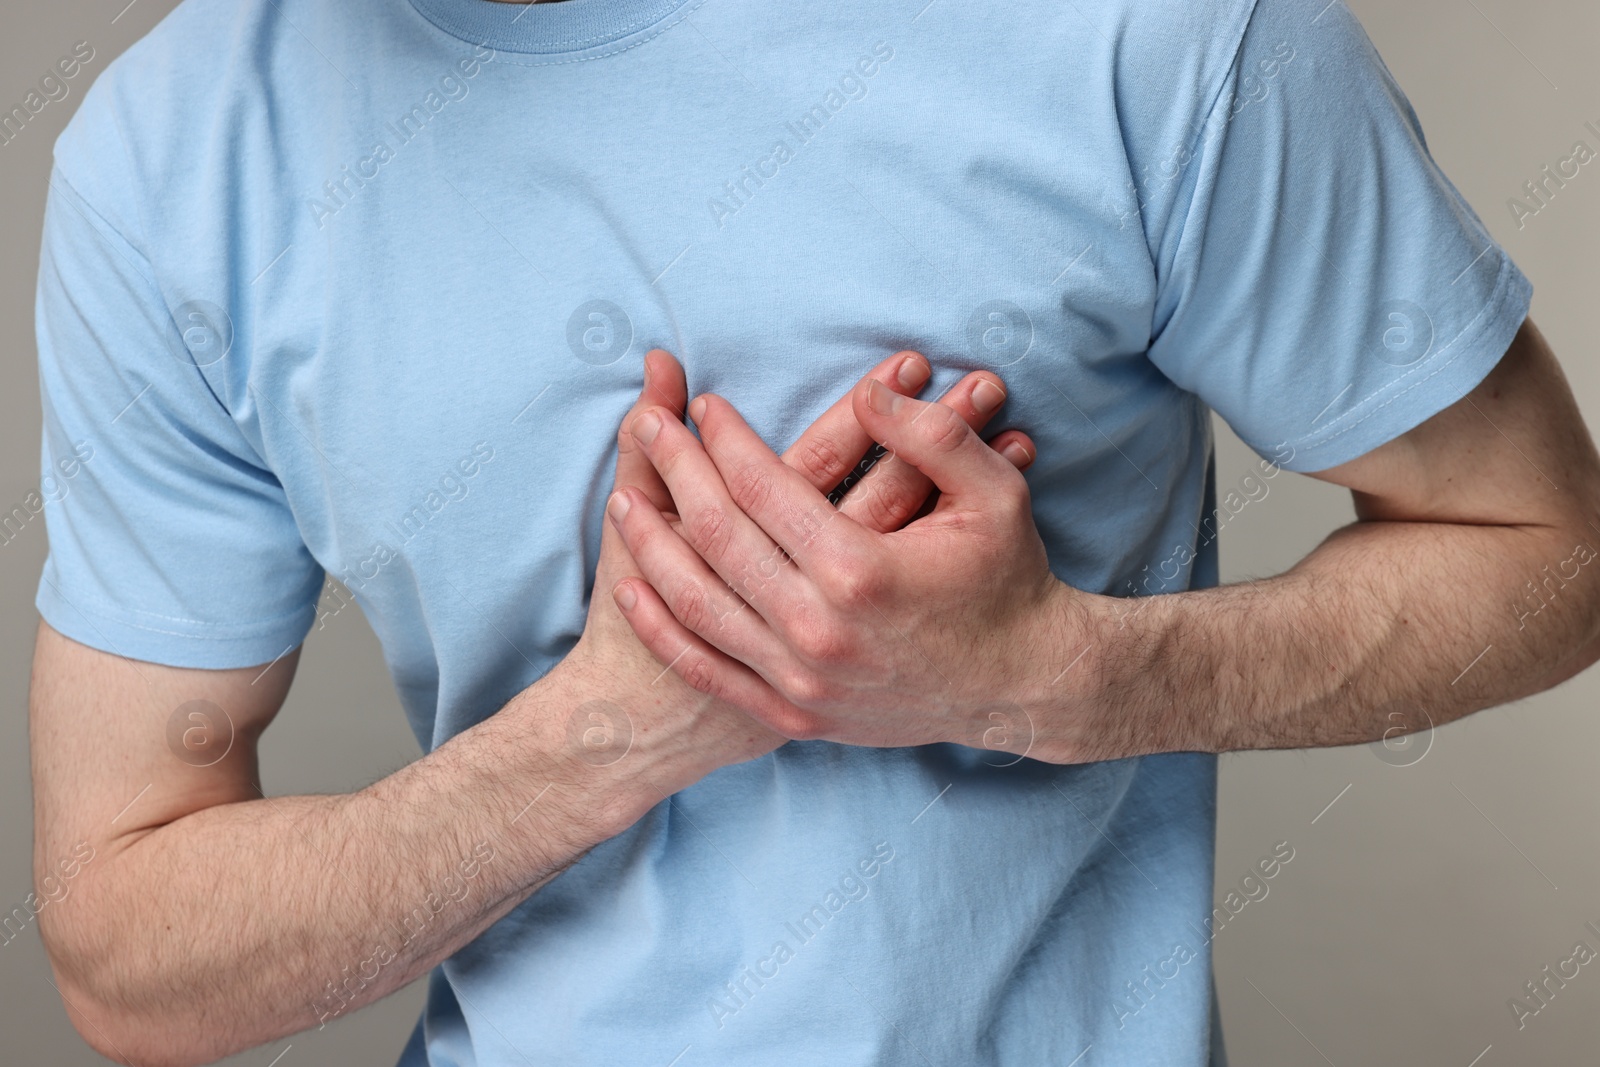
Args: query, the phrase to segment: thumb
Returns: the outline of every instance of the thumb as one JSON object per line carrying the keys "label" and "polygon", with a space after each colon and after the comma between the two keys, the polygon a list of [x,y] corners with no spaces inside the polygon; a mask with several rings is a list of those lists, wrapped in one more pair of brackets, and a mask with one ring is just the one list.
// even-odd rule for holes
{"label": "thumb", "polygon": [[614,482],[615,490],[629,485],[643,492],[658,509],[669,512],[674,510],[672,498],[659,474],[628,431],[635,416],[649,408],[664,407],[682,416],[687,400],[686,380],[682,367],[672,355],[662,349],[653,349],[646,353],[644,361],[645,380],[640,395],[622,421],[618,435],[618,454]]}
{"label": "thumb", "polygon": [[960,500],[986,495],[997,486],[1020,476],[1012,463],[988,446],[956,411],[946,405],[924,402],[897,394],[876,381],[870,379],[854,390],[853,409],[863,429],[901,460],[910,464],[931,480],[944,497]]}

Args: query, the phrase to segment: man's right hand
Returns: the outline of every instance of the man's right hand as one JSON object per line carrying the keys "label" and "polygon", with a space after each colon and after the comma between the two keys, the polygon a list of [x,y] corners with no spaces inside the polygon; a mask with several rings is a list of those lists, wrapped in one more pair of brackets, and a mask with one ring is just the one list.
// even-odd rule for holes
{"label": "man's right hand", "polygon": [[[733,677],[727,687],[707,695],[688,684],[640,643],[608,594],[619,580],[640,573],[613,525],[604,522],[601,549],[585,632],[559,670],[576,672],[575,689],[611,694],[608,700],[592,700],[573,710],[566,725],[568,751],[595,767],[614,767],[642,788],[633,791],[634,816],[718,767],[762,756],[787,741],[749,715],[776,698],[754,673]],[[675,511],[669,492],[626,428],[636,414],[656,405],[682,413],[688,400],[683,369],[671,355],[658,349],[646,353],[644,389],[619,430],[615,487],[635,486],[668,515]],[[848,391],[784,453],[784,460],[821,491],[832,490],[850,474],[873,444],[855,417]],[[887,454],[840,499],[839,510],[867,527],[886,533],[907,523],[925,503],[933,486],[914,468]],[[982,430],[1005,401],[1004,385],[990,372],[973,372],[939,400],[956,411],[976,430]],[[914,396],[931,376],[928,361],[916,352],[899,352],[879,363],[867,376],[904,395]],[[1029,437],[1017,431],[1005,431],[989,443],[1020,468],[1026,468],[1037,454]],[[788,564],[782,559],[771,561],[774,568]]]}
{"label": "man's right hand", "polygon": [[[608,522],[586,631],[572,654],[504,707],[407,766],[355,793],[264,797],[258,788],[257,741],[283,704],[300,650],[270,664],[221,671],[136,662],[75,642],[41,623],[34,665],[30,715],[37,881],[49,902],[36,916],[57,984],[74,1025],[95,1049],[119,1062],[169,1067],[201,1064],[339,1018],[404,986],[465,945],[597,844],[624,831],[661,799],[724,765],[755,757],[783,743],[739,709],[734,692],[713,700],[693,691],[643,649],[616,608],[609,590],[634,564]],[[819,486],[833,486],[869,446],[846,397],[818,421],[785,457]],[[905,521],[929,491],[916,474],[889,456],[843,500],[845,512]],[[681,369],[665,352],[649,354],[649,402],[682,411],[686,394]],[[665,502],[665,491],[629,438],[616,477]],[[981,375],[973,375],[945,397],[976,426],[994,412],[972,403]],[[1019,434],[1006,434],[994,444],[1026,459],[1033,449]],[[915,393],[894,381],[904,353],[872,371],[881,382]],[[419,902],[441,900],[443,907],[419,923]]]}

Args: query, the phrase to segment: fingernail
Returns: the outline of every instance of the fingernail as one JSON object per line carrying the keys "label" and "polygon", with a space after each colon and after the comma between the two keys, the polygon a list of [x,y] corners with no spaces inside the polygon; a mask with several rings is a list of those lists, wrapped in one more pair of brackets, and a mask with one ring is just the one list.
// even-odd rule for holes
{"label": "fingernail", "polygon": [[909,391],[920,388],[927,380],[930,374],[930,367],[924,360],[915,356],[908,356],[902,362],[897,372],[897,380],[901,387]]}
{"label": "fingernail", "polygon": [[653,411],[643,412],[633,420],[630,429],[633,436],[641,443],[647,445],[653,441],[661,429],[661,421],[659,415]]}
{"label": "fingernail", "polygon": [[974,387],[971,395],[974,408],[979,414],[988,414],[998,409],[1005,399],[1005,391],[988,379],[981,379]]}
{"label": "fingernail", "polygon": [[1011,441],[1001,449],[1001,454],[1016,467],[1022,469],[1030,465],[1034,458],[1033,454],[1023,445],[1017,441]]}
{"label": "fingernail", "polygon": [[631,585],[625,582],[619,582],[613,589],[613,599],[623,612],[631,611],[637,603],[637,596]]}
{"label": "fingernail", "polygon": [[903,399],[898,395],[876,380],[871,380],[868,385],[866,397],[867,405],[873,412],[883,415],[894,415],[903,403]]}
{"label": "fingernail", "polygon": [[701,422],[707,405],[703,397],[697,397],[689,403],[687,410],[690,417],[697,425]]}
{"label": "fingernail", "polygon": [[631,507],[631,503],[625,493],[619,491],[612,494],[607,507],[607,511],[612,520],[619,523],[623,521]]}

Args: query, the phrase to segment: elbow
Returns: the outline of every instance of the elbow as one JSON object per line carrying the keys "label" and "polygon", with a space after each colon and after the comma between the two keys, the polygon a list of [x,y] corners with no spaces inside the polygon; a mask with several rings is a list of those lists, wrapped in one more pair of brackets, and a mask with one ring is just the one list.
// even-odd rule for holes
{"label": "elbow", "polygon": [[198,1067],[217,1058],[198,1054],[193,1032],[168,1013],[147,1014],[129,1005],[159,998],[139,995],[130,946],[86,928],[81,920],[89,908],[82,907],[76,916],[58,914],[46,918],[49,908],[39,913],[40,933],[54,977],[54,982],[74,1029],[96,1053],[115,1063],[136,1067]]}
{"label": "elbow", "polygon": [[57,968],[57,988],[69,1019],[77,1033],[90,1048],[107,1060],[130,1067],[153,1067],[157,1064],[171,1064],[177,1062],[153,1055],[148,1042],[140,1041],[127,1024],[105,1005],[96,1001],[83,989],[60,977],[61,972]]}
{"label": "elbow", "polygon": [[[1561,638],[1542,642],[1544,671],[1530,693],[1552,688],[1574,677],[1600,661],[1600,558],[1587,542],[1583,542],[1555,567],[1544,565],[1537,581],[1529,581],[1517,592],[1521,598],[1516,605],[1519,634],[1528,638],[1536,620],[1547,628],[1540,637],[1549,637],[1553,620],[1560,628]],[[1582,568],[1568,575],[1566,567]]]}

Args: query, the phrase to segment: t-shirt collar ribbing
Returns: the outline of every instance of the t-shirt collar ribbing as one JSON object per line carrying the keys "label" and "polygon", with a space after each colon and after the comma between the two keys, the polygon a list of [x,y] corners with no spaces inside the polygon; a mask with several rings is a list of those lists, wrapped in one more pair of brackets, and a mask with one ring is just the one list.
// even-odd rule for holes
{"label": "t-shirt collar ribbing", "polygon": [[466,41],[507,52],[545,55],[578,52],[610,44],[656,25],[691,0],[564,0],[542,3],[506,3],[493,0],[409,0],[426,19],[445,32]]}

